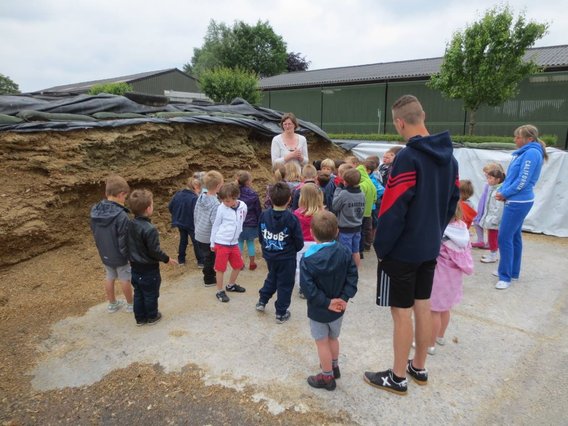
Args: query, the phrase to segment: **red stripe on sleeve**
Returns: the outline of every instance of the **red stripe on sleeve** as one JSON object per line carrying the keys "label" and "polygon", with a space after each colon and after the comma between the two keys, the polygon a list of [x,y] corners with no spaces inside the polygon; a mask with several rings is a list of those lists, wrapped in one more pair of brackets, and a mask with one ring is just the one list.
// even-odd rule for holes
{"label": "red stripe on sleeve", "polygon": [[[389,178],[386,189],[384,194],[379,213],[379,217],[385,213],[405,192],[416,185],[416,172],[408,172],[400,175],[393,179]],[[404,181],[400,178],[404,176]]]}

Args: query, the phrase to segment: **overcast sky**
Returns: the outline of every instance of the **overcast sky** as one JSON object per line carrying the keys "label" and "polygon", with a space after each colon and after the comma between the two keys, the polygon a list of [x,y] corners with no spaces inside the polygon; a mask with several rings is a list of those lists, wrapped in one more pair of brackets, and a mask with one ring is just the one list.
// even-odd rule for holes
{"label": "overcast sky", "polygon": [[[34,91],[54,86],[176,67],[181,69],[192,58],[193,48],[201,46],[210,19],[232,25],[237,19],[253,25],[259,20],[268,21],[276,33],[283,37],[289,51],[299,52],[311,62],[310,69],[317,69],[442,56],[446,45],[456,30],[462,30],[499,2],[486,0],[469,1],[465,0],[400,0],[396,1],[360,0],[218,0],[203,1],[163,0],[150,2],[126,0],[0,0],[0,73],[8,76],[18,84],[22,92]],[[510,0],[509,4],[516,15],[524,10],[527,19],[550,24],[549,32],[536,46],[568,44],[568,10],[565,0]]]}

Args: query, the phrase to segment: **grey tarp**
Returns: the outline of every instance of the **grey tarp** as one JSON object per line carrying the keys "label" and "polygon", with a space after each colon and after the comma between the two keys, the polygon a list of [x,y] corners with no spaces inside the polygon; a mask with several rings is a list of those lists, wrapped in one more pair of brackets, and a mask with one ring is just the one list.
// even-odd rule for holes
{"label": "grey tarp", "polygon": [[[281,132],[279,123],[283,113],[266,108],[254,106],[237,97],[230,105],[214,105],[170,104],[160,107],[151,107],[137,103],[122,96],[101,94],[96,96],[82,95],[69,98],[54,100],[47,100],[23,96],[0,96],[0,114],[15,116],[24,111],[35,111],[52,114],[72,114],[93,116],[98,113],[129,113],[144,114],[146,118],[107,120],[89,122],[83,121],[63,121],[54,116],[54,121],[42,121],[26,122],[18,124],[0,121],[0,131],[30,132],[49,131],[60,131],[95,128],[126,126],[148,122],[161,123],[173,122],[178,123],[209,124],[219,123],[236,125],[248,128],[267,137],[271,137]],[[326,140],[331,141],[326,133],[317,126],[309,122],[298,120],[299,126],[298,133],[304,134],[308,132],[312,132]],[[160,112],[182,112],[193,113],[186,116],[159,118],[152,115]]]}

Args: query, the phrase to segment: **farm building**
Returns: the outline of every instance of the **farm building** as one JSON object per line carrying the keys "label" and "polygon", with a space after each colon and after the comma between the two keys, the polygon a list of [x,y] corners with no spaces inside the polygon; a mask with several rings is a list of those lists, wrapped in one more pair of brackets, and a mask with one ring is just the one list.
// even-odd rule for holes
{"label": "farm building", "polygon": [[[463,102],[443,98],[441,93],[425,86],[431,75],[439,71],[443,58],[433,58],[343,67],[282,74],[262,79],[259,85],[263,93],[262,106],[282,111],[292,111],[302,119],[313,122],[329,133],[396,133],[390,118],[390,106],[401,94],[415,94],[422,102],[426,111],[429,129],[435,132],[448,129],[454,134],[466,134],[469,119],[463,108]],[[544,73],[530,76],[521,83],[519,95],[499,107],[481,107],[476,114],[476,135],[510,135],[515,126],[531,122],[538,126],[542,134],[555,134],[558,138],[558,146],[565,146],[568,142],[568,45],[528,49],[525,58],[532,59],[544,69]]]}
{"label": "farm building", "polygon": [[165,91],[185,92],[194,93],[201,92],[196,79],[176,68],[171,68],[162,70],[145,72],[136,74],[92,81],[56,86],[31,93],[31,95],[58,96],[71,96],[88,93],[93,86],[101,84],[118,83],[127,83],[132,86],[134,92],[152,95],[158,95],[163,96]]}

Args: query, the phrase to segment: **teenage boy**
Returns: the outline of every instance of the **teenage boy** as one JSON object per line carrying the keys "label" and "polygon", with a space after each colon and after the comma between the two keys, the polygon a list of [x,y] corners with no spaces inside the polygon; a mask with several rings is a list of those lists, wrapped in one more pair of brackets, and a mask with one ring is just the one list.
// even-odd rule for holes
{"label": "teenage boy", "polygon": [[[406,372],[420,385],[427,385],[428,373],[425,367],[427,351],[431,337],[431,325],[430,298],[435,267],[443,233],[455,211],[459,196],[458,164],[453,155],[453,145],[448,131],[430,135],[424,123],[425,114],[418,99],[410,94],[397,99],[392,108],[394,125],[397,131],[407,142],[406,147],[397,154],[379,212],[377,231],[374,246],[378,259],[377,306],[390,306],[394,326],[393,341],[394,363],[393,368],[384,371],[364,373],[364,380],[372,386],[398,394],[406,395],[407,391]],[[413,360],[408,359],[414,333],[416,348]],[[413,328],[413,316],[416,324],[415,334]]]}

